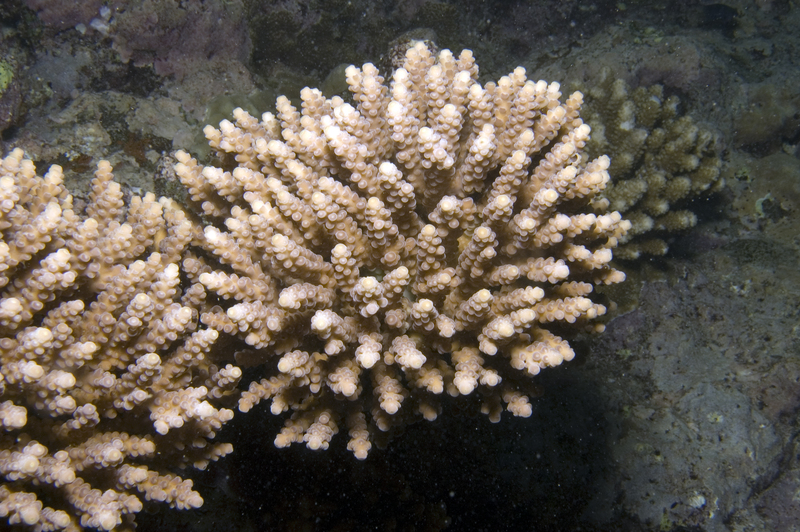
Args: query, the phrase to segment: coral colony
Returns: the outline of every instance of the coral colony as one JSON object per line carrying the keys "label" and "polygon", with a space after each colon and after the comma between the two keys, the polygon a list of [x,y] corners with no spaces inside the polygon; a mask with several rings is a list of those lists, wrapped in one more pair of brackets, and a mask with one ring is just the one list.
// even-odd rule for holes
{"label": "coral colony", "polygon": [[[497,81],[481,85],[471,51],[431,53],[422,43],[412,47],[388,84],[372,64],[346,69],[352,103],[305,88],[300,111],[282,96],[275,115],[266,112],[260,120],[237,108],[231,121],[204,130],[216,157],[214,166],[204,166],[183,151],[174,169],[192,198],[185,211],[171,200],[134,196],[127,204],[107,162],[99,163],[86,209],[78,213],[55,165],[41,178],[20,149],[11,153],[0,166],[0,422],[4,432],[0,463],[0,512],[9,522],[39,529],[130,529],[144,497],[182,509],[199,507],[204,502],[190,482],[168,472],[174,464],[201,468],[232,451],[231,445],[214,441],[217,432],[238,410],[244,413],[263,400],[286,422],[274,441],[279,448],[300,441],[312,449],[325,449],[340,429],[347,431],[350,451],[365,459],[376,437],[416,418],[436,419],[445,397],[466,396],[495,422],[504,408],[518,417],[531,415],[532,376],[575,356],[561,331],[600,330],[605,307],[593,299],[595,286],[622,282],[624,274],[610,266],[613,249],[631,227],[601,194],[608,183],[609,158],[585,155],[590,129],[579,117],[583,95],[578,91],[562,101],[559,84],[528,80],[522,67]],[[258,380],[241,384],[243,367],[253,368]],[[223,337],[239,349],[214,349]]]}

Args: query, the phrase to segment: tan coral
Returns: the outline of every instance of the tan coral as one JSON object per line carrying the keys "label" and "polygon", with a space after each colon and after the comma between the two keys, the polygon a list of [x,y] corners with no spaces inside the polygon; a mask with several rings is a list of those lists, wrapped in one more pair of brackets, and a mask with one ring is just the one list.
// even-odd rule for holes
{"label": "tan coral", "polygon": [[558,334],[575,325],[586,329],[606,308],[591,299],[593,285],[621,282],[625,275],[609,266],[612,252],[631,226],[617,213],[603,213],[596,203],[608,182],[608,157],[589,160],[584,150],[591,129],[579,119],[583,96],[577,92],[562,102],[559,84],[528,80],[524,68],[481,86],[471,51],[455,56],[446,49],[436,57],[422,43],[409,49],[404,64],[388,84],[371,64],[346,69],[353,103],[304,88],[300,110],[284,97],[277,99],[277,116],[266,112],[260,121],[237,109],[233,120],[204,130],[222,165],[207,168],[180,151],[176,171],[199,209],[214,222],[198,234],[198,247],[184,266],[209,293],[202,304],[201,322],[243,341],[235,360],[263,367],[263,379],[243,394],[239,407],[245,412],[263,400],[272,400],[272,413],[293,412],[275,442],[280,447],[297,441],[322,450],[343,424],[351,437],[348,447],[361,459],[367,456],[375,431],[389,431],[417,412],[429,420],[439,415],[441,394],[480,396],[481,409],[496,421],[504,402],[515,416],[531,414],[529,375],[575,356]]}
{"label": "tan coral", "polygon": [[0,245],[4,284],[0,294],[0,437],[0,512],[12,524],[19,523],[46,530],[90,528],[105,530],[131,526],[134,514],[142,509],[141,496],[182,509],[202,505],[202,498],[190,482],[165,471],[177,464],[201,467],[231,451],[230,445],[212,442],[218,429],[234,415],[217,400],[232,392],[242,373],[235,367],[216,368],[204,355],[219,335],[214,329],[197,329],[198,310],[183,304],[179,263],[194,232],[191,222],[170,200],[157,201],[153,195],[135,196],[125,206],[121,187],[114,181],[111,166],[103,160],[98,166],[85,214],[74,212],[71,197],[61,182],[61,169],[54,165],[43,178],[36,175],[33,163],[17,149],[0,162],[0,185],[5,196]]}

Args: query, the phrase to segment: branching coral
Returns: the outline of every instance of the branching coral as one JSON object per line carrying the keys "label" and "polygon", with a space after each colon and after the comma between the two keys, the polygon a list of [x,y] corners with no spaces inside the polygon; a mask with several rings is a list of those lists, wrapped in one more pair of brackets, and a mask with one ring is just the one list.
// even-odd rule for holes
{"label": "branching coral", "polygon": [[609,266],[613,249],[631,225],[616,212],[602,213],[596,199],[608,183],[608,157],[589,160],[583,151],[591,129],[578,118],[583,96],[577,92],[562,102],[558,83],[530,82],[521,67],[495,83],[479,84],[472,54],[466,50],[457,58],[446,49],[434,58],[422,43],[408,50],[404,67],[396,70],[389,87],[372,64],[346,70],[352,101],[324,98],[318,90],[304,88],[300,112],[284,97],[277,99],[277,117],[267,112],[260,121],[239,109],[217,129],[208,125],[205,133],[222,164],[205,167],[181,151],[176,171],[209,223],[195,255],[183,261],[191,281],[216,296],[202,312],[201,322],[252,346],[236,355],[239,365],[262,365],[265,377],[242,396],[238,407],[245,412],[264,399],[271,399],[272,413],[292,412],[275,442],[278,447],[304,441],[312,449],[325,448],[343,424],[350,433],[349,447],[359,459],[367,456],[374,433],[391,429],[416,412],[431,420],[439,414],[442,394],[469,395],[479,389],[481,409],[496,421],[504,406],[515,415],[530,416],[530,377],[575,355],[567,342],[555,334],[571,323],[586,325],[607,310],[590,298],[595,285],[621,282],[625,275]]}
{"label": "branching coral", "polygon": [[604,70],[600,78],[587,92],[586,119],[593,129],[592,139],[587,143],[587,151],[592,154],[607,154],[612,158],[609,170],[612,181],[603,194],[610,202],[610,208],[622,212],[632,223],[632,228],[616,252],[618,258],[637,258],[641,254],[662,255],[668,251],[667,236],[694,226],[698,216],[686,205],[692,200],[719,189],[724,184],[720,177],[721,163],[716,135],[711,131],[698,126],[690,116],[681,116],[678,110],[679,100],[676,96],[664,97],[662,86],[639,87],[632,92],[623,80],[614,79],[609,70]]}
{"label": "branching coral", "polygon": [[[0,516],[35,529],[129,529],[145,498],[188,509],[203,504],[191,482],[168,472],[172,465],[202,467],[233,449],[212,439],[234,412],[224,407],[237,398],[242,413],[269,399],[274,415],[289,413],[274,443],[280,447],[303,441],[310,449],[325,449],[342,426],[349,432],[349,450],[363,460],[378,436],[420,415],[429,421],[439,416],[445,396],[466,396],[495,422],[504,408],[517,416],[530,416],[531,377],[574,356],[563,332],[603,329],[595,320],[607,311],[594,294],[594,286],[621,282],[625,275],[611,267],[612,252],[631,226],[600,197],[608,182],[609,157],[588,158],[584,150],[591,129],[579,117],[583,96],[576,92],[562,102],[559,84],[529,81],[521,67],[495,83],[480,84],[471,52],[431,54],[423,44],[411,48],[388,86],[372,64],[346,70],[352,100],[326,99],[318,90],[304,89],[300,111],[285,96],[277,99],[277,116],[266,112],[260,121],[238,108],[231,121],[204,129],[219,165],[202,166],[186,152],[178,152],[176,170],[198,212],[186,215],[172,200],[133,196],[127,205],[106,161],[99,164],[85,212],[79,215],[55,165],[41,178],[19,149],[1,161],[0,172],[0,422],[3,432],[0,454]],[[242,366],[258,377],[241,393]]]}
{"label": "branching coral", "polygon": [[45,530],[88,528],[123,530],[133,524],[132,516],[143,508],[140,496],[182,508],[199,507],[203,501],[190,482],[164,470],[176,465],[201,467],[231,451],[230,444],[211,444],[217,430],[232,417],[233,411],[219,407],[219,399],[234,390],[242,372],[234,366],[217,368],[203,356],[219,335],[214,329],[196,329],[198,313],[192,293],[181,291],[179,261],[192,235],[192,224],[169,200],[156,201],[152,195],[132,198],[126,210],[121,189],[112,179],[110,164],[99,164],[85,216],[75,213],[72,197],[62,185],[61,169],[54,165],[44,177],[36,176],[33,164],[17,149],[0,163],[0,429],[0,472],[6,481],[0,486],[0,513],[11,524],[21,523]]}

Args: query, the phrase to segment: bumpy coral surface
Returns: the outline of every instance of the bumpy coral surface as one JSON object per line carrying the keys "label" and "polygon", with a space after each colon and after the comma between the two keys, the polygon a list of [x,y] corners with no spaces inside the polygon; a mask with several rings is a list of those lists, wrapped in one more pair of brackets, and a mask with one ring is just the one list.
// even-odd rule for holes
{"label": "bumpy coral surface", "polygon": [[595,130],[587,148],[588,153],[611,155],[610,171],[612,182],[604,193],[612,209],[620,211],[632,224],[631,229],[621,241],[616,253],[617,258],[634,259],[642,255],[664,255],[668,249],[667,239],[676,233],[695,226],[698,218],[690,206],[691,201],[719,190],[725,183],[720,178],[720,162],[717,134],[700,126],[690,117],[679,113],[679,99],[675,96],[665,97],[662,85],[630,89],[622,79],[614,79],[609,70],[605,70],[588,91],[585,117]]}
{"label": "bumpy coral surface", "polygon": [[389,85],[371,64],[346,70],[352,99],[326,98],[316,89],[303,89],[301,111],[283,96],[277,100],[277,116],[265,113],[260,121],[241,110],[205,133],[218,157],[217,165],[203,166],[185,152],[178,152],[177,172],[206,221],[192,254],[182,262],[195,293],[206,291],[200,322],[241,342],[234,358],[240,366],[260,367],[264,378],[252,384],[238,404],[242,412],[269,398],[274,415],[291,412],[275,442],[280,447],[303,441],[312,449],[324,449],[343,424],[350,433],[349,447],[359,459],[366,457],[373,439],[417,413],[432,420],[440,413],[442,396],[472,395],[491,420],[498,420],[504,406],[516,416],[530,416],[531,377],[575,355],[560,332],[594,327],[606,308],[593,299],[594,286],[621,282],[625,275],[609,266],[613,249],[631,225],[616,212],[603,212],[608,202],[596,200],[608,182],[608,157],[589,160],[583,150],[591,129],[578,117],[583,97],[578,91],[562,102],[559,84],[528,80],[522,67],[495,83],[478,84],[478,69],[468,49],[456,57],[446,49],[434,58],[423,44],[412,47]]}
{"label": "bumpy coral surface", "polygon": [[219,335],[214,329],[197,329],[198,311],[193,307],[191,294],[181,293],[179,263],[192,234],[192,223],[168,200],[156,201],[152,194],[132,198],[125,209],[121,187],[113,179],[109,163],[100,162],[84,216],[73,210],[73,198],[63,186],[60,166],[52,166],[44,177],[37,176],[32,162],[16,149],[0,163],[0,474],[0,515],[11,524],[30,525],[34,530],[131,529],[134,514],[143,508],[142,497],[180,508],[196,508],[204,502],[190,482],[169,472],[171,467],[190,465],[201,468],[232,450],[230,445],[211,442],[220,426],[232,418],[233,411],[219,407],[219,399],[234,390],[242,371],[232,366],[217,368],[203,356]]}

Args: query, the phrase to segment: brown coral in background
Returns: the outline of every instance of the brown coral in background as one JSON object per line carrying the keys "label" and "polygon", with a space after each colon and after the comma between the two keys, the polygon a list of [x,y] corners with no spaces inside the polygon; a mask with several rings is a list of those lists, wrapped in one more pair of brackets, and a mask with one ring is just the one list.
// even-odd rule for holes
{"label": "brown coral in background", "polygon": [[698,216],[686,205],[692,200],[720,189],[724,183],[720,178],[720,161],[717,134],[696,124],[690,116],[680,114],[678,97],[665,97],[662,85],[640,87],[632,91],[623,80],[615,79],[607,68],[587,92],[585,118],[594,130],[586,150],[591,154],[608,154],[611,158],[609,171],[612,181],[603,194],[610,203],[610,209],[622,212],[632,223],[632,229],[623,239],[615,255],[619,258],[635,259],[642,254],[663,255],[668,251],[667,236],[695,226]]}

